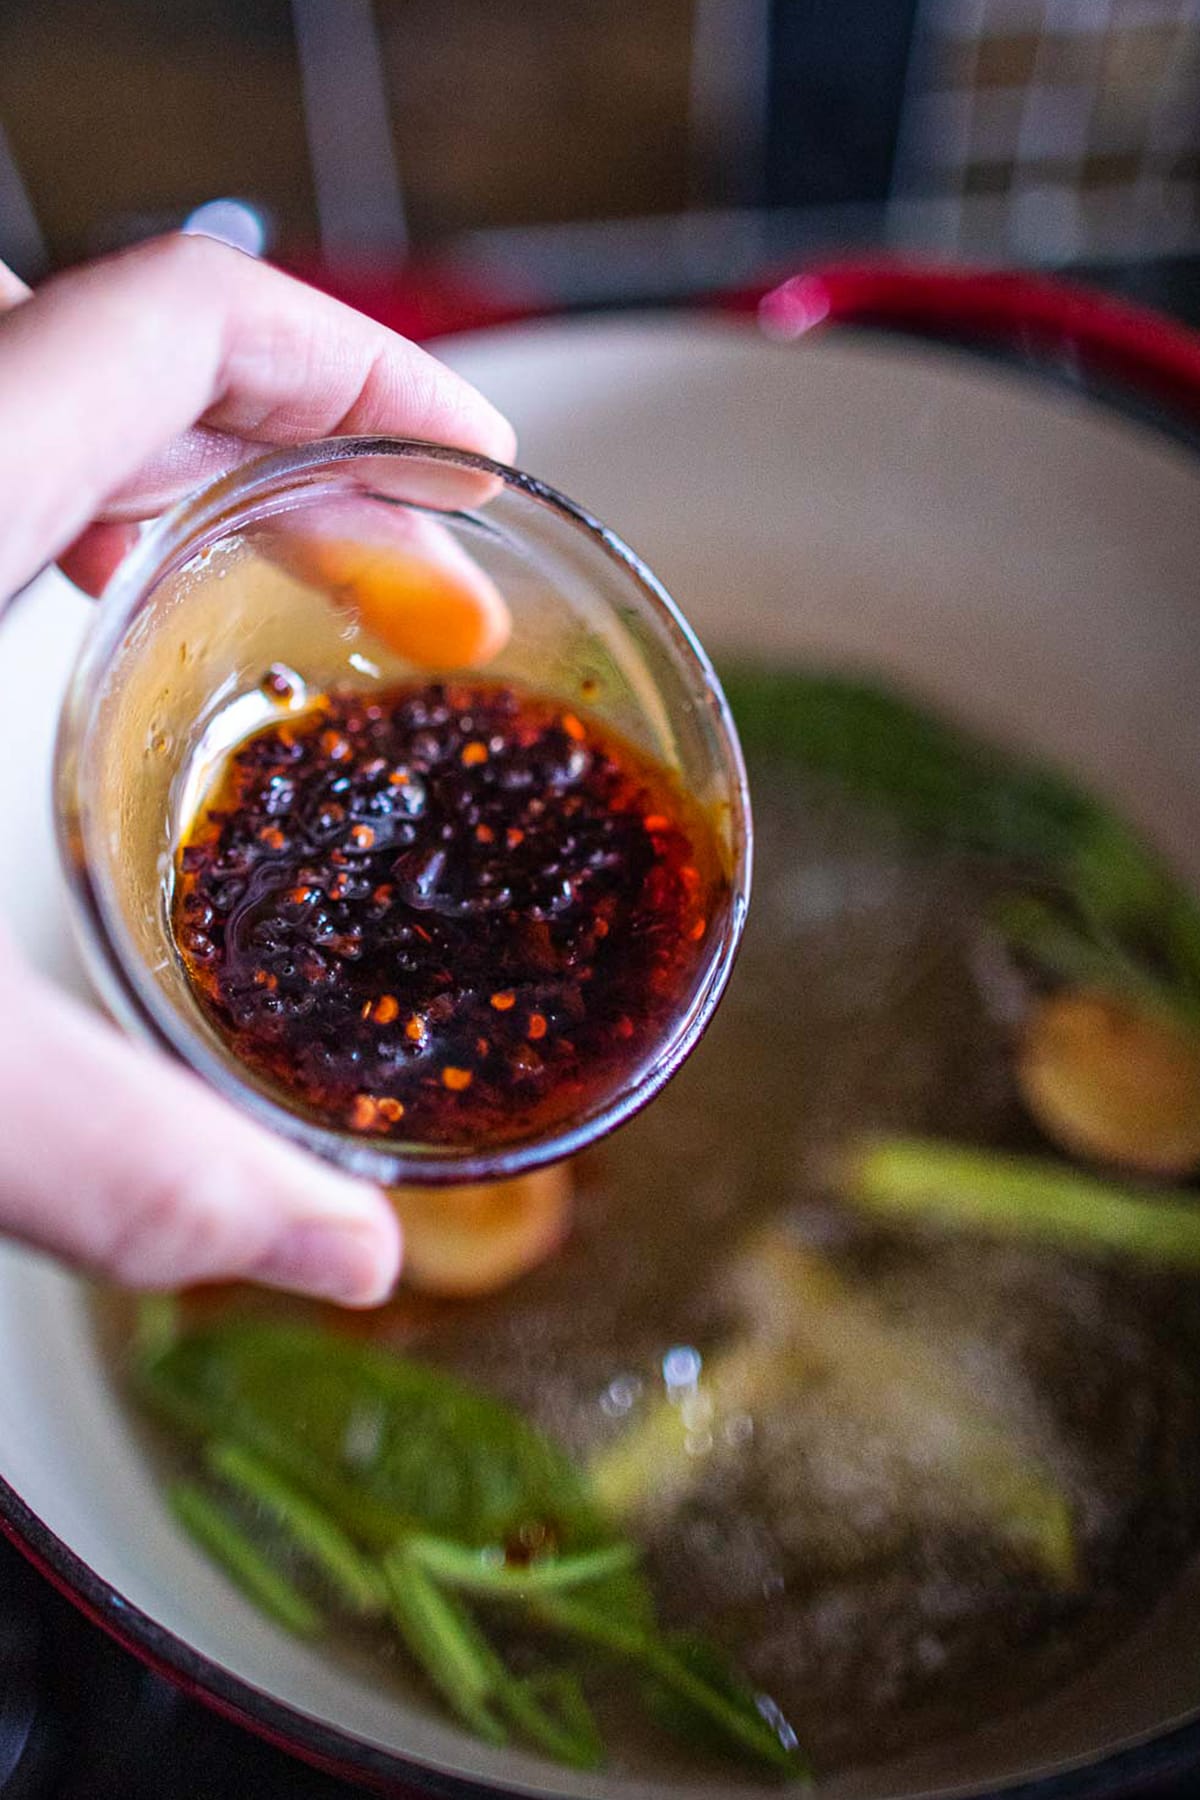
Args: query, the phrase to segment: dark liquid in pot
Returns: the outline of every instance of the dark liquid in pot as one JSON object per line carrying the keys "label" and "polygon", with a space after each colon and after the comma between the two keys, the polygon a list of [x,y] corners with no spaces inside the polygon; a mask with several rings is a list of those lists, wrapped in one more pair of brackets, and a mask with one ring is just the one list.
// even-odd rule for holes
{"label": "dark liquid in pot", "polygon": [[[754,769],[759,850],[755,906],[731,991],[703,1045],[660,1101],[581,1162],[576,1227],[563,1252],[514,1287],[480,1302],[439,1302],[403,1295],[378,1314],[352,1319],[261,1294],[196,1296],[192,1306],[314,1316],[452,1369],[518,1405],[584,1462],[606,1450],[665,1393],[664,1364],[672,1351],[695,1350],[705,1368],[754,1327],[731,1277],[746,1240],[770,1223],[827,1257],[849,1289],[963,1375],[983,1408],[1052,1474],[1072,1503],[1081,1554],[1077,1586],[1057,1586],[950,1503],[929,1471],[930,1447],[918,1431],[893,1437],[866,1429],[841,1404],[836,1380],[796,1380],[793,1390],[697,1432],[698,1481],[664,1516],[636,1528],[664,1615],[713,1634],[783,1706],[822,1773],[968,1733],[1063,1685],[1128,1632],[1200,1543],[1200,1287],[1190,1280],[1134,1272],[1025,1246],[907,1237],[861,1224],[831,1202],[821,1176],[827,1146],[863,1129],[905,1130],[1028,1148],[1030,1133],[1014,1094],[1003,988],[991,984],[979,878],[953,859],[915,855],[892,831],[795,770]],[[615,1768],[714,1780],[712,1763],[672,1754],[618,1702],[603,1718]],[[390,1646],[347,1635],[338,1651],[350,1666],[430,1705]],[[149,1441],[164,1467],[178,1466],[179,1446],[156,1432]],[[114,1302],[106,1328],[118,1350],[126,1313]]]}
{"label": "dark liquid in pot", "polygon": [[473,684],[334,694],[297,718],[264,729],[233,751],[180,850],[173,909],[174,933],[195,989],[236,1055],[322,1122],[413,1142],[478,1147],[533,1134],[555,1122],[585,1115],[630,1081],[687,1003],[728,895],[713,831],[664,770],[560,704],[504,686]]}

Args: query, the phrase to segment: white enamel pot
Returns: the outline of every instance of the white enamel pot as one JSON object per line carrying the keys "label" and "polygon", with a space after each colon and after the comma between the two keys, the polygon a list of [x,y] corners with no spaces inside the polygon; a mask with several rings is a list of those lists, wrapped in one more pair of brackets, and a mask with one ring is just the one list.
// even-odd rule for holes
{"label": "white enamel pot", "polygon": [[[1200,464],[1184,445],[1083,398],[949,350],[873,336],[820,334],[800,344],[773,340],[746,317],[631,316],[534,323],[442,341],[438,350],[517,422],[522,465],[584,502],[635,546],[662,578],[715,656],[730,650],[878,670],[999,738],[1051,756],[1091,780],[1145,826],[1189,878],[1200,884]],[[97,1359],[82,1284],[35,1255],[4,1245],[0,1258],[0,1522],[63,1588],[128,1645],[222,1708],[305,1755],[388,1791],[488,1789],[605,1800],[715,1800],[741,1783],[716,1772],[706,1787],[571,1773],[524,1752],[485,1748],[399,1688],[372,1687],[279,1632],[236,1594],[173,1525]],[[1129,1637],[1065,1690],[981,1731],[819,1785],[822,1800],[891,1800],[923,1794],[1099,1795],[1200,1754],[1200,1566],[1185,1575]],[[54,718],[89,606],[57,576],[46,576],[0,634],[0,893],[5,915],[29,957],[67,987],[83,986],[70,946],[48,805]]]}

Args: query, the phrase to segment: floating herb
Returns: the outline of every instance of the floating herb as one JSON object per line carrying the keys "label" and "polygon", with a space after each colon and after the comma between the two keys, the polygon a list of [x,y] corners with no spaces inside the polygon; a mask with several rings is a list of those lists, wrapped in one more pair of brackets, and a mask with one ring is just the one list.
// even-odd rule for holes
{"label": "floating herb", "polygon": [[381,1613],[386,1603],[386,1587],[373,1564],[363,1556],[332,1520],[256,1456],[234,1444],[217,1441],[208,1446],[204,1460],[213,1473],[261,1507],[291,1538],[299,1550],[321,1571],[350,1611],[365,1616]]}
{"label": "floating herb", "polygon": [[414,1534],[405,1541],[406,1554],[444,1585],[484,1598],[530,1598],[592,1584],[606,1576],[635,1568],[637,1557],[631,1545],[618,1543],[574,1556],[550,1556],[510,1565],[498,1551],[476,1551],[437,1537]]}
{"label": "floating herb", "polygon": [[219,1563],[245,1595],[292,1634],[305,1637],[316,1635],[324,1625],[320,1614],[290,1581],[280,1573],[229,1513],[201,1489],[190,1483],[173,1484],[168,1497],[173,1513],[203,1549]]}
{"label": "floating herb", "polygon": [[799,763],[893,817],[916,835],[1004,865],[1013,878],[1013,893],[998,904],[994,921],[1018,949],[1049,974],[1160,1006],[1200,1031],[1200,906],[1150,847],[1113,811],[1050,768],[995,749],[896,695],[851,676],[735,667],[724,672],[724,684],[748,752]]}
{"label": "floating herb", "polygon": [[[513,1673],[488,1633],[490,1614],[501,1611],[569,1657],[596,1648],[635,1671],[650,1710],[691,1742],[712,1744],[779,1777],[804,1774],[793,1736],[776,1708],[725,1668],[715,1649],[687,1640],[686,1653],[659,1627],[634,1546],[618,1537],[603,1507],[569,1460],[516,1412],[439,1370],[319,1330],[242,1321],[172,1334],[161,1313],[135,1337],[134,1379],[144,1402],[195,1442],[204,1474],[269,1520],[293,1562],[318,1574],[334,1608],[354,1617],[388,1619],[445,1703],[471,1730],[499,1745],[513,1733],[557,1759],[581,1767],[595,1767],[603,1751],[575,1662],[551,1664],[531,1677]],[[312,1636],[323,1624],[316,1607],[206,1489],[189,1481],[172,1490],[176,1516],[252,1598],[287,1628]]]}

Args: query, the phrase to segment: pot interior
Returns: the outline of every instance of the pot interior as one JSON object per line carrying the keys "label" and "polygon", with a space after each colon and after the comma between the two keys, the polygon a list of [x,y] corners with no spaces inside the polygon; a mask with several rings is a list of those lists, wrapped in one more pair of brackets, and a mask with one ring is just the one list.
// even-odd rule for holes
{"label": "pot interior", "polygon": [[[664,319],[535,326],[448,343],[442,352],[515,419],[522,465],[580,499],[645,555],[714,653],[877,672],[964,718],[985,734],[1053,757],[1116,803],[1200,886],[1200,635],[1193,574],[1200,561],[1200,471],[1185,453],[1086,405],[947,355],[837,338],[792,347],[766,343],[743,324],[686,324]],[[484,1750],[395,1684],[377,1685],[281,1634],[237,1595],[172,1525],[139,1442],[97,1356],[92,1312],[82,1286],[31,1255],[6,1246],[0,1254],[0,1472],[63,1542],[124,1596],[194,1648],[253,1687],[406,1760],[504,1787],[582,1796],[729,1793],[729,1777],[579,1776],[522,1753]],[[865,1799],[1000,1786],[1155,1733],[1200,1707],[1199,1569],[1189,1569],[1081,1675],[984,1727],[821,1781],[821,1794]],[[0,890],[19,939],[39,965],[73,986],[80,980],[69,949],[45,803],[52,721],[87,608],[61,581],[49,576],[6,625],[0,662],[0,746],[12,775],[0,805]]]}

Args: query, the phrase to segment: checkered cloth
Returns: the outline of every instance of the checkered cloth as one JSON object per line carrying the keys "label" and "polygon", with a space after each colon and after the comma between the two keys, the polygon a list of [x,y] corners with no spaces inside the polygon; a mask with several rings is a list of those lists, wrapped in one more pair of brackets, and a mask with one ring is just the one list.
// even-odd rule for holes
{"label": "checkered cloth", "polygon": [[1158,254],[1200,247],[1200,0],[921,0],[914,40],[894,188],[891,236],[953,251],[1030,260]]}

